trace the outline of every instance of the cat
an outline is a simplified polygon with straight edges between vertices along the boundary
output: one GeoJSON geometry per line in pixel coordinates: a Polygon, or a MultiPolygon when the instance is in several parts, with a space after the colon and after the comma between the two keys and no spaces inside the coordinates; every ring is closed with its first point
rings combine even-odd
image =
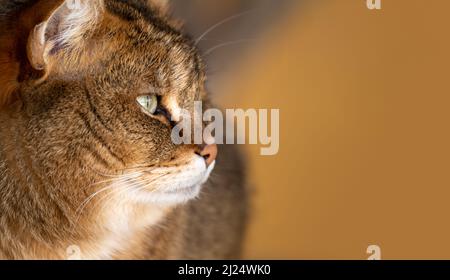
{"type": "Polygon", "coordinates": [[[248,199],[243,160],[235,147],[223,145],[217,155],[217,145],[175,145],[171,139],[171,128],[180,120],[179,109],[192,111],[194,101],[201,101],[211,107],[205,85],[205,67],[192,39],[183,33],[178,23],[169,18],[167,1],[149,0],[76,0],[72,1],[28,0],[0,1],[0,259],[67,259],[74,250],[80,259],[230,259],[239,258],[248,217],[248,199]]]}

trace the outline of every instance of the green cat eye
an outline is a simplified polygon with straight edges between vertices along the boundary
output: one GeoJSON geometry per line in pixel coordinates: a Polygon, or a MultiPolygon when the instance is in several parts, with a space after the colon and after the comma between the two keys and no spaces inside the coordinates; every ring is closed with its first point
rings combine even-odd
{"type": "Polygon", "coordinates": [[[139,96],[137,99],[138,104],[139,104],[144,111],[145,113],[152,114],[152,115],[155,113],[158,106],[158,101],[156,95],[147,95],[145,96],[139,96]]]}

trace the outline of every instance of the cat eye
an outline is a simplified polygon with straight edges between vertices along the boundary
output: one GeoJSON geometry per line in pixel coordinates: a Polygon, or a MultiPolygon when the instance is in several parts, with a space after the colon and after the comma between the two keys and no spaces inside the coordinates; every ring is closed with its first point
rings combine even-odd
{"type": "Polygon", "coordinates": [[[139,104],[144,111],[144,112],[149,114],[154,115],[158,107],[158,100],[156,96],[157,95],[146,95],[144,96],[139,96],[137,99],[138,104],[139,104]]]}

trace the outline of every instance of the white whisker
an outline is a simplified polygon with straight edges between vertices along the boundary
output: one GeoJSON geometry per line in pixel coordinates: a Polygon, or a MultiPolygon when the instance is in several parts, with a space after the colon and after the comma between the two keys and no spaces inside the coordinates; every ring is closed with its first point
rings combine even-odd
{"type": "Polygon", "coordinates": [[[219,22],[208,29],[201,35],[196,39],[195,43],[197,46],[199,42],[207,35],[215,29],[226,23],[230,21],[248,14],[252,12],[253,12],[253,10],[249,10],[232,16],[231,16],[219,22]]]}
{"type": "MultiPolygon", "coordinates": [[[[139,190],[140,190],[147,187],[152,183],[153,183],[157,180],[167,175],[168,174],[162,174],[162,175],[154,177],[155,178],[148,178],[143,180],[139,180],[139,178],[137,178],[133,179],[134,183],[125,185],[99,199],[97,202],[98,204],[102,201],[107,198],[111,198],[109,200],[113,199],[114,196],[117,195],[121,194],[123,192],[127,192],[134,189],[139,190]]],[[[104,207],[109,204],[108,203],[108,199],[106,202],[102,203],[103,205],[101,211],[103,211],[104,207]]],[[[149,191],[149,193],[158,191],[159,187],[149,191]]]]}
{"type": "MultiPolygon", "coordinates": [[[[100,189],[92,194],[82,202],[80,206],[77,208],[76,213],[76,217],[75,224],[76,224],[81,216],[82,213],[88,204],[97,196],[101,193],[102,193],[113,188],[117,188],[117,185],[113,184],[100,189]]],[[[110,180],[112,183],[112,181],[125,182],[129,180],[133,180],[133,177],[125,177],[123,178],[110,180]]],[[[107,181],[103,183],[107,183],[110,181],[107,181]]]]}
{"type": "Polygon", "coordinates": [[[210,55],[210,54],[218,49],[228,46],[235,45],[248,42],[252,42],[257,41],[254,39],[243,39],[239,40],[233,41],[223,43],[215,46],[211,48],[206,51],[205,51],[203,55],[206,56],[210,55]]]}

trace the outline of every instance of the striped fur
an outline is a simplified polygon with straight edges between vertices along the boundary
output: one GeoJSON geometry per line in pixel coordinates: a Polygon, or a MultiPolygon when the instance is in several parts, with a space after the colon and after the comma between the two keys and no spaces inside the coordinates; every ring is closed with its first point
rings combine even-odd
{"type": "Polygon", "coordinates": [[[198,155],[200,147],[193,145],[174,145],[171,140],[172,122],[166,118],[178,108],[193,110],[193,101],[207,100],[203,63],[191,39],[183,34],[168,18],[165,4],[158,1],[89,0],[80,2],[90,6],[87,10],[71,11],[61,7],[59,1],[0,1],[1,26],[0,31],[0,147],[0,259],[67,259],[67,248],[80,248],[80,259],[123,259],[238,258],[246,214],[246,191],[244,185],[243,166],[237,152],[231,147],[224,147],[213,174],[214,180],[202,185],[212,171],[198,155]],[[151,89],[158,92],[162,114],[152,117],[142,113],[135,98],[151,89]],[[37,41],[46,45],[41,67],[31,60],[39,55],[37,41]],[[46,33],[34,34],[35,27],[44,22],[46,33]]]}

